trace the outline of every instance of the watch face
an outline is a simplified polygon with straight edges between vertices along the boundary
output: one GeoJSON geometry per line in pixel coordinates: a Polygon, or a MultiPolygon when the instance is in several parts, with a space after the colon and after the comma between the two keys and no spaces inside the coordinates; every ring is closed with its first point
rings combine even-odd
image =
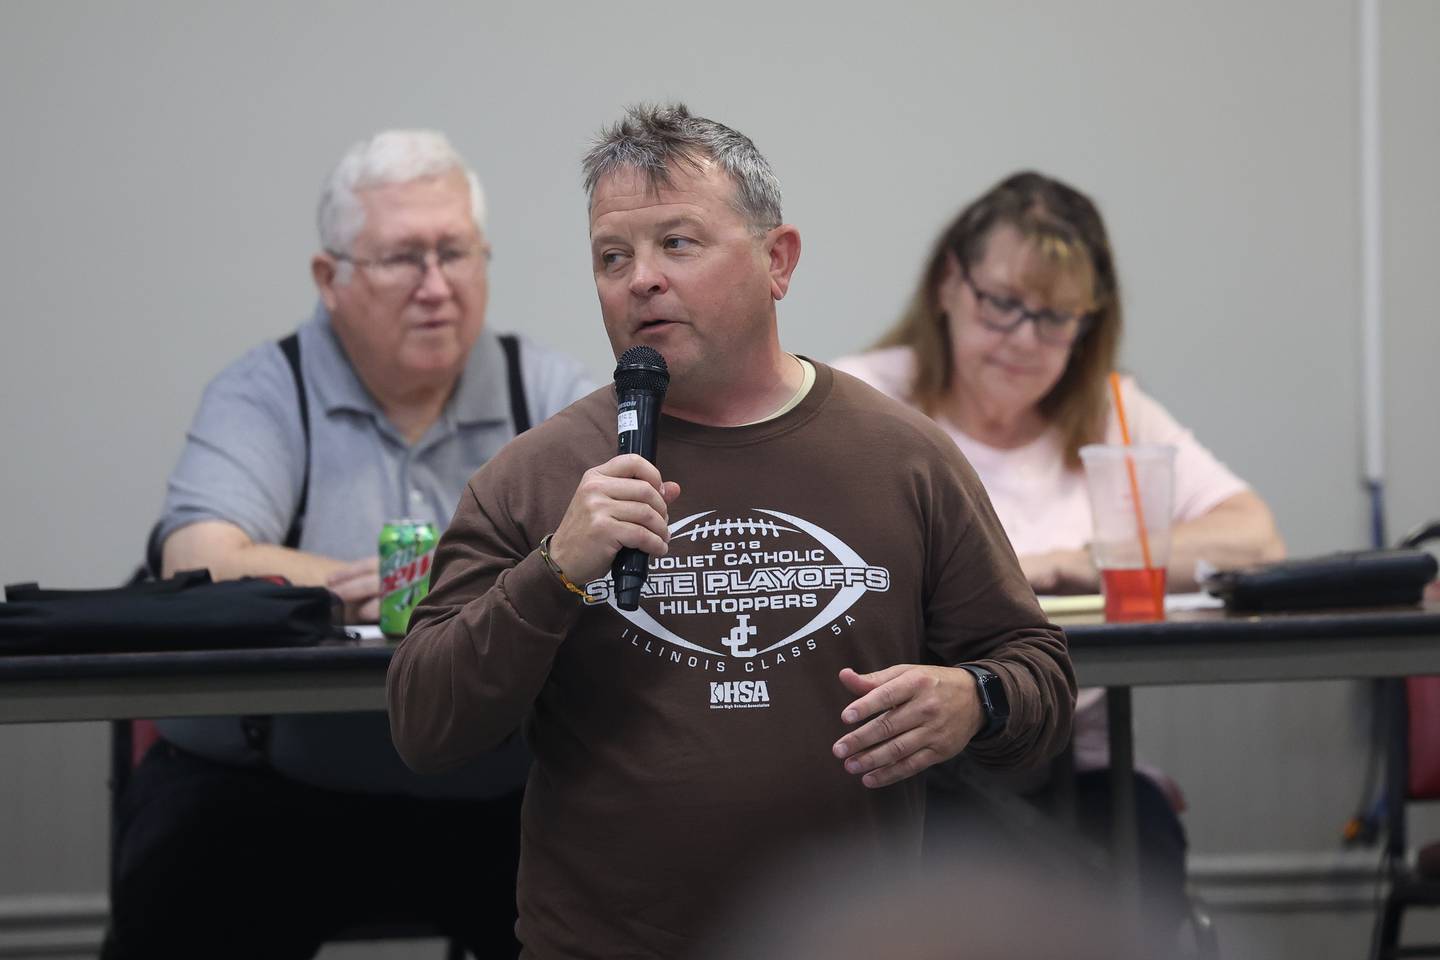
{"type": "Polygon", "coordinates": [[[1007,695],[1002,681],[999,676],[987,670],[983,685],[994,717],[1002,722],[1008,719],[1010,713],[1007,695]]]}
{"type": "Polygon", "coordinates": [[[976,677],[978,691],[986,722],[981,731],[976,735],[977,739],[987,738],[1000,732],[1007,724],[1010,712],[1007,695],[1003,683],[997,674],[985,668],[977,666],[965,667],[976,677]]]}

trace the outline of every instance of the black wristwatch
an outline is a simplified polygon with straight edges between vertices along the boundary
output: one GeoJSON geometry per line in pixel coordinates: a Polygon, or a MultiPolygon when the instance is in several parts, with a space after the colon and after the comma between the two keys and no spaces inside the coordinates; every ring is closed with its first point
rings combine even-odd
{"type": "Polygon", "coordinates": [[[1000,677],[992,671],[982,666],[971,664],[961,664],[958,668],[966,670],[974,676],[977,682],[977,691],[986,722],[972,740],[979,741],[996,735],[1004,729],[1010,716],[1010,709],[1006,692],[1000,677]]]}

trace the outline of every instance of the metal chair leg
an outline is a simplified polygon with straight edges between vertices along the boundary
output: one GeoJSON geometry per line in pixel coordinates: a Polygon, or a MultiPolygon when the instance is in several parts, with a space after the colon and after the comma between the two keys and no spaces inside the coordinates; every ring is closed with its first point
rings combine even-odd
{"type": "Polygon", "coordinates": [[[1371,960],[1392,960],[1396,956],[1400,936],[1403,911],[1402,905],[1392,896],[1385,897],[1372,939],[1371,960]]]}
{"type": "Polygon", "coordinates": [[[1197,897],[1191,896],[1189,920],[1194,939],[1197,960],[1219,960],[1220,955],[1218,935],[1207,905],[1197,897]]]}

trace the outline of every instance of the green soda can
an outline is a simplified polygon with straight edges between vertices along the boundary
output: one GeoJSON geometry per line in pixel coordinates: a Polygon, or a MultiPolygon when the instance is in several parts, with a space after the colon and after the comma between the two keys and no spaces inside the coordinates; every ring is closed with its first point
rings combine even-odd
{"type": "Polygon", "coordinates": [[[438,538],[435,523],[413,519],[402,519],[385,523],[379,535],[379,567],[381,586],[380,629],[388,638],[404,637],[412,611],[427,593],[429,577],[438,538]]]}

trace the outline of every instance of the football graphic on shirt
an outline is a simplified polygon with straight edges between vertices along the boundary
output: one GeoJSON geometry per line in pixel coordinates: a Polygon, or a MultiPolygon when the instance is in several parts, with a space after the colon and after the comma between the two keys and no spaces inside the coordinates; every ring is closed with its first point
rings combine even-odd
{"type": "Polygon", "coordinates": [[[738,512],[703,511],[672,522],[669,553],[651,559],[639,610],[627,612],[615,608],[612,584],[608,578],[587,584],[590,603],[609,603],[638,630],[674,647],[713,657],[748,660],[801,643],[843,615],[867,590],[889,590],[889,570],[870,565],[834,534],[800,517],[760,507],[738,512]]]}

